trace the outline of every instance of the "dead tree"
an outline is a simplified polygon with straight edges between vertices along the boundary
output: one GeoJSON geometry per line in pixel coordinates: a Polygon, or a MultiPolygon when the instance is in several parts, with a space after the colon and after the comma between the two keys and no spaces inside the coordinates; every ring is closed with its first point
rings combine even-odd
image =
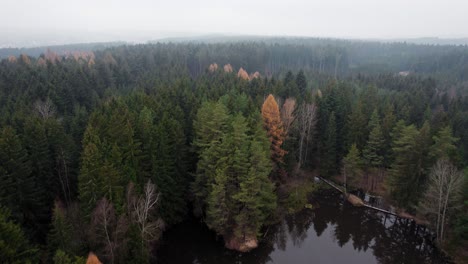
{"type": "Polygon", "coordinates": [[[293,98],[290,98],[286,99],[281,110],[281,118],[283,123],[283,127],[285,131],[285,134],[288,135],[290,130],[291,126],[295,119],[294,113],[296,108],[296,100],[293,98]]]}
{"type": "Polygon", "coordinates": [[[300,169],[303,164],[307,159],[307,150],[311,139],[315,130],[316,120],[316,108],[315,104],[304,104],[299,108],[298,122],[299,136],[298,163],[297,168],[300,169]]]}
{"type": "Polygon", "coordinates": [[[44,101],[40,100],[35,101],[34,108],[37,112],[43,119],[47,119],[53,117],[55,114],[55,107],[52,101],[48,98],[44,101]]]}

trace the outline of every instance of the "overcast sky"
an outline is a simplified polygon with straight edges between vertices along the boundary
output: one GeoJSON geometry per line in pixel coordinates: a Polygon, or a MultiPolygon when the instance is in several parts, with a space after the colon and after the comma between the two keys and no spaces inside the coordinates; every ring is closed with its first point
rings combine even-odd
{"type": "Polygon", "coordinates": [[[449,38],[468,37],[468,0],[289,0],[280,1],[272,0],[231,0],[227,1],[215,0],[96,0],[0,0],[0,40],[14,42],[16,38],[27,38],[28,34],[32,38],[45,34],[59,38],[75,34],[84,40],[88,37],[122,38],[127,35],[149,38],[153,32],[183,34],[199,34],[218,33],[264,35],[282,35],[351,38],[391,38],[442,37],[449,38]]]}

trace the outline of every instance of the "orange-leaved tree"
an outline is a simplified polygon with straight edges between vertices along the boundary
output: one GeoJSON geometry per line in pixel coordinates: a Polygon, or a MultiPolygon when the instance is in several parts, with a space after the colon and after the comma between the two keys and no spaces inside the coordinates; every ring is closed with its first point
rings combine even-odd
{"type": "Polygon", "coordinates": [[[270,94],[266,99],[263,104],[262,109],[262,115],[264,123],[264,128],[266,129],[268,137],[271,143],[270,150],[271,148],[271,157],[274,162],[279,163],[283,163],[283,157],[287,152],[281,148],[282,145],[285,138],[285,133],[283,125],[280,114],[279,108],[277,103],[272,94],[270,94]]]}
{"type": "Polygon", "coordinates": [[[87,259],[86,264],[102,264],[96,255],[92,252],[90,252],[87,259]]]}

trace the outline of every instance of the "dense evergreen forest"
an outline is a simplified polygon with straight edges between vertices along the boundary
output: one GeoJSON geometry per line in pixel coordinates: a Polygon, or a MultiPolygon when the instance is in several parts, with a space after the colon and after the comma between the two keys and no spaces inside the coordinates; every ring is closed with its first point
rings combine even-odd
{"type": "Polygon", "coordinates": [[[0,61],[0,261],[7,263],[83,263],[89,252],[94,252],[104,263],[147,263],[152,260],[157,242],[163,231],[193,214],[224,239],[226,247],[246,252],[261,243],[263,228],[286,213],[295,202],[289,195],[291,182],[311,181],[313,174],[339,181],[346,175],[347,186],[386,196],[394,205],[408,213],[424,218],[433,229],[440,245],[458,248],[468,243],[468,46],[440,46],[314,39],[268,39],[263,40],[214,43],[162,43],[128,46],[122,45],[94,51],[89,50],[57,53],[50,51],[35,57],[25,55],[11,56],[0,61]]]}

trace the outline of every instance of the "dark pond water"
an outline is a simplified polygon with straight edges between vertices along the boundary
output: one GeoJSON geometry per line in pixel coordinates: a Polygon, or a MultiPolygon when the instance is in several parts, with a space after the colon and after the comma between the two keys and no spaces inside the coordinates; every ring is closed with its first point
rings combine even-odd
{"type": "Polygon", "coordinates": [[[294,215],[286,217],[281,223],[270,227],[258,248],[248,253],[238,253],[225,249],[221,240],[217,240],[216,235],[197,220],[190,220],[172,228],[165,233],[157,255],[157,263],[162,264],[168,263],[175,264],[189,263],[212,264],[237,263],[255,264],[270,263],[347,263],[351,264],[384,263],[449,263],[445,257],[432,243],[431,235],[426,229],[411,222],[371,210],[362,208],[356,208],[343,201],[341,194],[330,190],[324,190],[312,197],[314,209],[307,209],[294,215]]]}

